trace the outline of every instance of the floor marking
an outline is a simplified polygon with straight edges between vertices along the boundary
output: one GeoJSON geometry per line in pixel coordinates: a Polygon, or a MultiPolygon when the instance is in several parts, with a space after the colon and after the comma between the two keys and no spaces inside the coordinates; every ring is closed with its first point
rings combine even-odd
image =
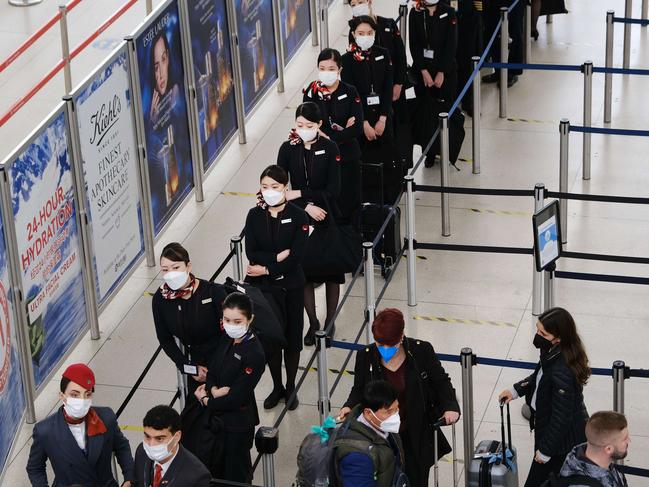
{"type": "Polygon", "coordinates": [[[551,121],[543,120],[532,119],[518,118],[513,117],[511,118],[507,118],[506,120],[510,122],[519,122],[537,124],[552,124],[556,123],[555,121],[551,121]]]}
{"type": "Polygon", "coordinates": [[[416,315],[412,317],[415,320],[434,321],[453,324],[485,325],[489,325],[503,327],[517,327],[512,323],[501,321],[485,320],[481,320],[465,319],[444,317],[434,316],[426,316],[416,315]]]}
{"type": "Polygon", "coordinates": [[[255,197],[256,195],[255,193],[237,192],[221,192],[222,195],[230,196],[249,197],[255,197]]]}
{"type": "Polygon", "coordinates": [[[120,425],[120,429],[124,431],[137,431],[141,432],[145,430],[144,429],[142,426],[126,425],[120,425]]]}
{"type": "Polygon", "coordinates": [[[154,293],[148,291],[144,291],[143,294],[143,296],[151,297],[154,296],[154,293]]]}
{"type": "MultiPolygon", "coordinates": [[[[354,376],[354,371],[352,370],[345,370],[341,373],[344,375],[354,376]]],[[[328,369],[328,372],[334,374],[340,374],[341,371],[337,369],[330,369],[332,368],[328,369]]],[[[317,367],[311,367],[308,372],[317,372],[317,367]]],[[[301,366],[298,366],[299,370],[305,370],[305,367],[301,366]]]]}
{"type": "MultiPolygon", "coordinates": [[[[428,258],[424,256],[418,255],[417,254],[417,259],[424,260],[428,260],[428,258]]],[[[405,253],[402,257],[402,259],[407,259],[407,255],[405,253]]]]}
{"type": "Polygon", "coordinates": [[[470,211],[474,213],[493,214],[497,215],[516,216],[520,216],[531,217],[532,214],[522,211],[497,210],[485,209],[472,208],[468,208],[467,211],[470,211]]]}

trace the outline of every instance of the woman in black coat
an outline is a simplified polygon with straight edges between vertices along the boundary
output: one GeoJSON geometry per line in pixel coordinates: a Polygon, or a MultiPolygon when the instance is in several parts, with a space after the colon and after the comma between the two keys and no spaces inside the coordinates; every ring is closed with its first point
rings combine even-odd
{"type": "MultiPolygon", "coordinates": [[[[321,112],[314,102],[306,102],[297,107],[296,114],[296,128],[292,130],[287,141],[280,147],[277,164],[288,172],[291,188],[286,194],[287,200],[304,209],[314,225],[326,225],[328,220],[340,218],[336,203],[340,190],[340,156],[336,144],[320,131],[323,124],[321,112]]],[[[304,339],[304,345],[311,346],[315,344],[315,332],[321,328],[317,316],[315,298],[315,283],[326,283],[326,305],[327,313],[325,324],[325,330],[338,305],[340,285],[344,283],[344,274],[333,274],[327,269],[317,269],[317,263],[310,262],[309,267],[312,271],[306,275],[306,283],[304,287],[304,299],[305,309],[309,318],[309,329],[304,339]]],[[[333,327],[328,335],[333,336],[333,327]]]]}
{"type": "MultiPolygon", "coordinates": [[[[340,413],[341,417],[346,416],[354,406],[362,402],[362,394],[366,383],[373,380],[386,380],[397,390],[401,423],[399,434],[403,442],[406,474],[412,487],[427,487],[430,467],[434,464],[433,433],[432,425],[442,417],[448,425],[458,421],[460,409],[451,381],[437,357],[431,343],[404,337],[404,319],[400,309],[388,308],[377,314],[372,326],[375,343],[357,353],[353,388],[340,413]]],[[[443,434],[438,433],[437,453],[439,459],[452,450],[443,434]]]]}
{"type": "Polygon", "coordinates": [[[253,445],[254,430],[259,420],[254,391],[264,371],[265,358],[261,342],[249,328],[254,317],[252,303],[249,297],[242,293],[232,293],[224,300],[222,326],[227,336],[223,338],[210,363],[206,384],[201,385],[194,394],[199,403],[218,419],[222,429],[220,436],[222,451],[216,471],[211,471],[216,478],[235,482],[248,483],[252,481],[252,466],[250,452],[253,445]]]}
{"type": "Polygon", "coordinates": [[[583,388],[590,375],[587,356],[577,331],[575,323],[569,312],[561,308],[552,308],[539,316],[533,343],[540,351],[540,360],[533,374],[514,385],[512,389],[504,390],[499,397],[501,401],[509,402],[519,397],[524,397],[532,412],[529,424],[534,431],[535,453],[525,487],[537,487],[544,483],[552,473],[558,475],[567,454],[577,445],[586,441],[585,428],[588,416],[583,397],[583,388]]]}
{"type": "Polygon", "coordinates": [[[337,144],[340,155],[340,194],[337,200],[341,218],[349,220],[360,208],[360,163],[361,151],[358,139],[363,135],[363,109],[359,95],[355,87],[340,80],[342,68],[342,59],[340,54],[336,49],[326,48],[318,55],[318,80],[314,81],[304,90],[303,102],[311,101],[318,105],[322,118],[322,124],[320,128],[320,135],[328,138],[337,144]]]}
{"type": "MultiPolygon", "coordinates": [[[[267,358],[270,372],[273,380],[273,390],[263,403],[266,410],[275,407],[282,398],[288,399],[294,391],[302,343],[304,319],[304,289],[305,279],[301,264],[309,229],[308,215],[298,206],[287,201],[288,176],[285,170],[273,164],[263,171],[260,178],[261,189],[259,204],[249,211],[245,226],[245,249],[249,264],[246,273],[246,281],[252,285],[263,288],[268,286],[274,288],[273,296],[284,296],[277,304],[284,312],[285,339],[287,344],[284,350],[284,362],[286,369],[286,384],[282,384],[282,352],[278,350],[267,358]]],[[[289,409],[296,409],[299,403],[296,396],[289,404],[289,409]]]]}
{"type": "Polygon", "coordinates": [[[394,149],[392,105],[393,89],[393,67],[389,52],[375,43],[376,33],[378,26],[371,16],[360,16],[352,18],[349,23],[354,42],[350,44],[348,51],[342,57],[342,67],[341,77],[344,82],[354,85],[359,93],[364,112],[363,135],[359,140],[362,152],[362,159],[365,163],[383,159],[385,151],[394,149]]]}
{"type": "Polygon", "coordinates": [[[219,324],[222,314],[221,305],[226,296],[226,292],[222,286],[196,277],[191,273],[192,266],[188,252],[181,244],[173,242],[165,246],[161,253],[160,262],[164,283],[153,296],[152,309],[157,338],[164,351],[175,364],[180,372],[188,375],[188,391],[191,395],[198,385],[205,382],[210,360],[219,344],[222,334],[219,324]],[[178,346],[175,339],[179,340],[184,350],[178,346]]]}

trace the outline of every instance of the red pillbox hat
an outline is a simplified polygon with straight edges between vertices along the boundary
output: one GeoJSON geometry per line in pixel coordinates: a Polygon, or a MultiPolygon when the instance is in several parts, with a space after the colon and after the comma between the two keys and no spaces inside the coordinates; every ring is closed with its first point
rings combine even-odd
{"type": "Polygon", "coordinates": [[[93,372],[87,365],[80,363],[70,365],[63,373],[62,376],[84,388],[90,390],[94,389],[95,383],[95,377],[93,372]]]}

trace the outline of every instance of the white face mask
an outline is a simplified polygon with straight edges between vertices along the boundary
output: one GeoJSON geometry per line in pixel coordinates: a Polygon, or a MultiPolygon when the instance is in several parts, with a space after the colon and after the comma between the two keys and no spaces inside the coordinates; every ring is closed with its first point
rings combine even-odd
{"type": "Polygon", "coordinates": [[[338,78],[338,71],[319,71],[318,76],[319,80],[326,86],[331,86],[337,82],[338,78]]]}
{"type": "Polygon", "coordinates": [[[167,443],[160,444],[156,445],[148,445],[144,440],[143,447],[147,456],[153,461],[161,462],[168,458],[172,454],[169,449],[169,447],[174,440],[175,437],[171,437],[173,438],[167,443]]]}
{"type": "Polygon", "coordinates": [[[366,16],[370,15],[370,8],[368,3],[363,3],[351,7],[352,11],[352,15],[353,17],[366,16]]]}
{"type": "Polygon", "coordinates": [[[283,191],[277,191],[272,189],[262,190],[262,196],[264,200],[268,205],[272,207],[278,205],[283,201],[285,196],[283,191]]]}
{"type": "Polygon", "coordinates": [[[396,413],[385,420],[381,421],[379,419],[372,411],[372,413],[376,419],[380,421],[380,428],[383,432],[388,433],[392,433],[396,434],[399,433],[400,425],[401,424],[399,412],[396,413]]]}
{"type": "Polygon", "coordinates": [[[361,49],[365,51],[370,49],[373,45],[375,40],[375,36],[373,35],[367,35],[369,36],[361,35],[357,35],[355,38],[356,43],[361,49]]]}
{"type": "Polygon", "coordinates": [[[224,322],[223,326],[226,333],[230,338],[235,339],[240,339],[246,334],[248,329],[247,326],[236,325],[232,325],[224,322]]]}
{"type": "Polygon", "coordinates": [[[182,288],[187,282],[189,278],[189,273],[186,271],[170,271],[163,275],[163,278],[167,285],[173,290],[178,290],[182,288]]]}
{"type": "Polygon", "coordinates": [[[302,140],[304,142],[309,142],[315,139],[318,133],[318,129],[316,128],[309,129],[307,128],[297,128],[296,131],[299,136],[302,140]]]}
{"type": "Polygon", "coordinates": [[[66,397],[64,405],[64,409],[66,414],[72,418],[77,419],[83,418],[87,415],[92,404],[92,399],[84,399],[78,398],[66,397]]]}

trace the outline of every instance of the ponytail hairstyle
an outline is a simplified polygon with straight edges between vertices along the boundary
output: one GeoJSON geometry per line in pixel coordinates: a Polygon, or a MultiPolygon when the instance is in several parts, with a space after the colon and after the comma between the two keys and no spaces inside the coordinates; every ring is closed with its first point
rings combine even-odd
{"type": "Polygon", "coordinates": [[[560,339],[560,346],[562,355],[568,367],[572,372],[577,380],[582,386],[586,384],[591,374],[588,358],[573,318],[567,310],[559,307],[555,307],[548,310],[539,316],[539,320],[547,332],[560,339]]]}

